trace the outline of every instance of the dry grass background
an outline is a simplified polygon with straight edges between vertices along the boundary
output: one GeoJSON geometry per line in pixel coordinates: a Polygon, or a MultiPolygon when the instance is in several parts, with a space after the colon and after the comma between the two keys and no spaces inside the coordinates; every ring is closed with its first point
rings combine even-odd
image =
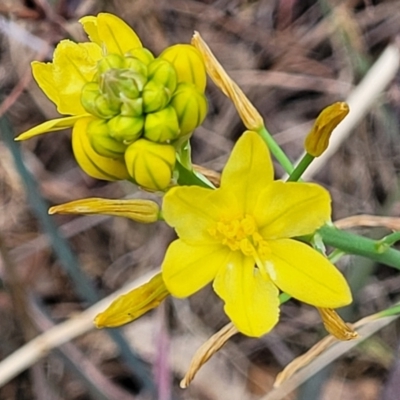
{"type": "MultiPolygon", "coordinates": [[[[190,41],[193,30],[199,31],[222,63],[261,112],[270,130],[293,160],[301,154],[303,138],[320,110],[331,103],[344,100],[388,44],[400,39],[400,0],[257,0],[249,1],[137,0],[133,1],[55,0],[0,0],[0,77],[2,118],[7,117],[15,134],[56,115],[54,107],[40,92],[31,77],[29,62],[35,59],[49,60],[52,48],[62,38],[85,40],[77,20],[83,15],[109,11],[125,19],[137,32],[145,45],[156,54],[170,44],[190,41]]],[[[286,364],[309,348],[325,335],[316,310],[292,301],[282,307],[281,323],[269,334],[258,340],[237,335],[205,366],[189,389],[179,390],[179,382],[194,352],[204,340],[227,322],[221,303],[209,287],[184,302],[169,299],[162,307],[121,330],[141,361],[139,370],[123,360],[114,339],[102,331],[92,330],[46,355],[31,368],[0,388],[0,399],[163,399],[205,399],[216,400],[259,399],[270,390],[275,376],[286,364]],[[140,371],[144,372],[148,385],[158,387],[158,394],[144,389],[140,371]]],[[[0,360],[5,358],[33,337],[88,307],[46,238],[42,218],[34,211],[38,201],[31,189],[27,190],[7,145],[0,141],[0,238],[2,253],[0,268],[0,360]]],[[[331,190],[334,201],[334,219],[365,213],[400,217],[399,173],[400,169],[400,78],[398,74],[385,92],[315,179],[331,190]]],[[[79,260],[80,267],[102,297],[160,266],[166,246],[173,238],[173,232],[161,223],[147,226],[116,218],[56,216],[54,220],[79,260]]],[[[398,385],[400,374],[398,370],[399,324],[393,323],[343,356],[284,399],[396,400],[400,397],[390,397],[389,389],[398,385]]],[[[50,205],[90,196],[117,198],[128,196],[150,197],[128,183],[106,183],[93,180],[80,171],[72,157],[69,132],[59,132],[28,141],[21,146],[25,163],[44,199],[50,205]]],[[[231,103],[210,83],[207,90],[209,113],[205,123],[193,136],[194,161],[210,169],[221,170],[235,141],[244,129],[231,103]]],[[[339,265],[348,276],[354,292],[355,303],[342,312],[350,322],[387,307],[400,300],[400,276],[395,271],[359,258],[346,258],[339,265]]],[[[387,231],[370,229],[364,234],[380,237],[387,231]]],[[[277,178],[283,172],[277,167],[277,178]]]]}

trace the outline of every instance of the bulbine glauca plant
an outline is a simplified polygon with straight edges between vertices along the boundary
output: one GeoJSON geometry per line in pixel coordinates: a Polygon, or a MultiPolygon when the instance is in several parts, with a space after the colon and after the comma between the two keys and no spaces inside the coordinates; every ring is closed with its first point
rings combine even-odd
{"type": "Polygon", "coordinates": [[[295,168],[266,129],[263,119],[238,86],[229,77],[198,33],[194,34],[191,44],[180,44],[169,47],[157,56],[144,47],[135,32],[123,21],[114,15],[103,13],[80,19],[89,41],[78,44],[65,39],[56,46],[52,63],[32,62],[34,79],[63,116],[43,123],[21,134],[16,140],[23,140],[49,132],[72,128],[72,146],[77,163],[89,176],[105,180],[128,180],[145,190],[160,194],[161,208],[156,202],[141,199],[119,200],[88,198],[52,207],[49,213],[104,214],[127,217],[142,223],[164,222],[179,236],[167,249],[160,271],[150,281],[117,299],[94,320],[98,328],[116,327],[133,321],[157,306],[168,296],[182,298],[190,296],[210,283],[224,305],[224,309],[231,322],[199,349],[181,385],[187,387],[201,365],[233,335],[239,333],[256,338],[268,334],[279,322],[279,305],[293,298],[316,307],[328,332],[340,341],[357,339],[358,333],[334,311],[352,302],[352,295],[345,278],[333,263],[343,254],[359,254],[400,270],[400,252],[392,246],[400,239],[400,233],[396,232],[376,241],[337,229],[331,222],[331,196],[320,184],[302,182],[302,174],[313,160],[327,149],[332,131],[349,114],[347,103],[336,103],[322,110],[305,141],[306,155],[295,168]],[[220,176],[192,165],[189,139],[196,128],[201,125],[207,114],[207,101],[205,95],[207,73],[224,94],[231,99],[247,129],[237,141],[220,176]],[[287,180],[275,180],[271,154],[289,175],[287,180]],[[334,249],[327,253],[326,244],[334,249]]]}

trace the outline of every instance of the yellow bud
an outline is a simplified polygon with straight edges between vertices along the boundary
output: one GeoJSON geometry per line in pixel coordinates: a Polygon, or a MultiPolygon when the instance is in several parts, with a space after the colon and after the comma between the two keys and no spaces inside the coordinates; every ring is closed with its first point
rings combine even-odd
{"type": "Polygon", "coordinates": [[[148,76],[149,80],[156,82],[169,90],[169,94],[172,94],[176,88],[177,82],[177,74],[174,68],[171,63],[164,59],[156,58],[148,67],[149,72],[148,76]]]}
{"type": "Polygon", "coordinates": [[[205,64],[199,51],[194,46],[186,44],[177,44],[164,50],[159,57],[170,62],[176,70],[178,78],[178,83],[185,82],[193,83],[202,92],[204,92],[206,84],[206,75],[205,64]]]}
{"type": "Polygon", "coordinates": [[[144,48],[136,48],[128,51],[126,54],[127,60],[131,57],[136,58],[143,62],[145,65],[149,65],[154,59],[153,55],[148,49],[144,48]]]}
{"type": "Polygon", "coordinates": [[[108,127],[110,134],[110,136],[117,140],[126,144],[129,144],[134,141],[138,139],[141,135],[144,123],[144,117],[130,117],[119,115],[108,121],[108,127]]]}
{"type": "Polygon", "coordinates": [[[161,110],[169,103],[171,96],[168,90],[162,85],[154,81],[149,81],[145,86],[142,94],[143,102],[143,108],[145,113],[149,113],[161,110]]]}
{"type": "Polygon", "coordinates": [[[162,144],[152,142],[145,139],[139,139],[128,147],[125,153],[125,160],[128,171],[131,176],[139,186],[151,190],[163,190],[167,188],[172,178],[172,174],[176,159],[175,149],[172,145],[162,144]]]}
{"type": "Polygon", "coordinates": [[[128,200],[115,200],[99,198],[86,198],[51,207],[49,210],[49,214],[82,214],[86,215],[99,214],[109,215],[128,218],[137,222],[144,223],[151,223],[156,222],[159,218],[160,207],[156,202],[149,200],[136,199],[128,200]]]}
{"type": "Polygon", "coordinates": [[[207,72],[210,77],[213,81],[221,90],[234,104],[236,109],[247,129],[258,132],[264,125],[263,119],[257,110],[236,83],[232,80],[218,61],[207,45],[203,40],[198,32],[195,33],[192,39],[192,44],[198,49],[205,64],[207,72]]]}
{"type": "Polygon", "coordinates": [[[99,118],[110,118],[118,113],[118,107],[115,107],[115,105],[111,105],[103,95],[98,84],[94,82],[91,82],[84,85],[82,89],[81,98],[81,102],[86,111],[91,114],[99,118]]]}
{"type": "Polygon", "coordinates": [[[88,124],[87,133],[91,144],[94,150],[100,155],[105,157],[116,158],[121,158],[125,151],[126,145],[112,138],[110,135],[109,129],[106,120],[97,119],[92,121],[88,124]]]}
{"type": "Polygon", "coordinates": [[[311,130],[307,136],[304,145],[307,153],[315,157],[320,156],[328,147],[331,134],[336,127],[346,116],[349,112],[349,106],[344,102],[337,102],[325,108],[318,116],[311,130]]]}
{"type": "Polygon", "coordinates": [[[72,146],[75,157],[80,167],[90,176],[97,179],[112,181],[129,179],[130,177],[123,158],[115,159],[99,155],[93,148],[88,137],[87,132],[88,125],[94,119],[89,117],[77,120],[73,127],[72,138],[72,146]]]}
{"type": "Polygon", "coordinates": [[[207,100],[203,93],[198,90],[197,87],[189,83],[180,83],[174,93],[170,103],[175,109],[178,119],[180,131],[179,135],[183,136],[190,133],[203,122],[207,112],[207,100]]]}
{"type": "Polygon", "coordinates": [[[145,119],[144,128],[144,137],[154,142],[163,143],[171,141],[178,137],[180,131],[179,126],[178,120],[176,112],[174,108],[169,106],[160,111],[152,113],[147,114],[145,119]]]}
{"type": "Polygon", "coordinates": [[[150,281],[126,294],[119,297],[103,312],[97,315],[94,321],[97,328],[112,327],[117,327],[133,321],[149,311],[157,307],[169,294],[169,293],[162,279],[161,273],[157,273],[150,281]]]}

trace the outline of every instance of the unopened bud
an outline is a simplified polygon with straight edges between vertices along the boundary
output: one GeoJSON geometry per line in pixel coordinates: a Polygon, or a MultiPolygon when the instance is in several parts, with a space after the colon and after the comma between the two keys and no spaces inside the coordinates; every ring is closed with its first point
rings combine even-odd
{"type": "Polygon", "coordinates": [[[100,60],[99,61],[97,65],[97,71],[100,75],[110,70],[111,69],[118,69],[123,68],[124,64],[124,58],[121,56],[117,54],[108,54],[100,60]]]}
{"type": "Polygon", "coordinates": [[[150,113],[146,115],[144,127],[144,137],[154,142],[163,143],[173,140],[178,137],[180,131],[179,126],[178,120],[176,112],[174,108],[169,106],[159,111],[154,113],[150,113]]]}
{"type": "Polygon", "coordinates": [[[80,167],[90,176],[97,179],[112,181],[129,179],[130,177],[123,158],[116,159],[102,156],[97,153],[93,148],[87,134],[87,130],[88,124],[94,119],[90,118],[81,118],[74,124],[72,135],[72,146],[75,157],[80,167]]]}
{"type": "Polygon", "coordinates": [[[176,159],[175,149],[172,145],[155,143],[144,139],[139,139],[130,145],[125,152],[125,161],[129,173],[138,185],[144,188],[152,190],[163,190],[167,188],[172,178],[172,174],[176,159]]]}
{"type": "Polygon", "coordinates": [[[87,133],[91,144],[94,150],[100,155],[105,157],[116,158],[121,158],[126,150],[126,145],[121,142],[116,140],[110,136],[109,127],[108,129],[107,121],[102,119],[97,119],[92,121],[88,124],[87,133]]]}
{"type": "Polygon", "coordinates": [[[139,88],[136,80],[129,76],[129,70],[108,70],[103,76],[101,84],[101,91],[120,104],[122,97],[133,99],[138,98],[140,94],[139,88]]]}
{"type": "Polygon", "coordinates": [[[142,132],[144,121],[144,117],[128,117],[119,115],[108,121],[108,128],[111,136],[115,139],[126,144],[129,144],[139,138],[142,132]]]}
{"type": "Polygon", "coordinates": [[[126,55],[128,60],[131,57],[135,58],[141,61],[146,65],[150,64],[154,59],[153,55],[148,49],[144,48],[136,48],[128,51],[126,55]]]}
{"type": "Polygon", "coordinates": [[[204,92],[206,84],[206,74],[205,65],[200,53],[194,46],[186,44],[177,44],[164,50],[159,57],[170,62],[176,70],[178,78],[178,83],[185,82],[193,83],[202,92],[204,92]]]}
{"type": "Polygon", "coordinates": [[[133,321],[149,311],[160,305],[161,302],[170,294],[167,289],[163,281],[161,273],[158,273],[148,282],[124,295],[120,296],[115,300],[111,304],[105,311],[97,315],[94,321],[97,328],[101,328],[108,327],[108,328],[117,327],[133,321]]]}
{"type": "Polygon", "coordinates": [[[84,85],[82,89],[81,100],[82,105],[88,113],[100,118],[110,118],[118,113],[118,108],[110,104],[101,92],[98,84],[94,82],[91,82],[84,85]]]}
{"type": "Polygon", "coordinates": [[[175,91],[177,84],[177,74],[174,68],[171,63],[164,59],[156,58],[149,66],[149,80],[156,82],[169,90],[169,94],[171,94],[175,91]]]}
{"type": "Polygon", "coordinates": [[[162,85],[154,81],[149,81],[145,86],[142,94],[143,102],[143,108],[145,113],[149,113],[153,112],[158,111],[166,107],[169,102],[171,98],[171,95],[167,89],[162,85]]]}
{"type": "Polygon", "coordinates": [[[315,157],[320,156],[328,147],[331,134],[336,127],[346,116],[349,112],[349,107],[347,103],[343,102],[337,102],[327,107],[319,114],[311,130],[307,136],[304,145],[307,153],[315,157]]]}
{"type": "Polygon", "coordinates": [[[148,69],[146,65],[140,60],[135,58],[130,57],[125,59],[125,63],[126,69],[122,70],[125,77],[134,80],[139,90],[142,91],[144,86],[148,79],[148,69]]]}
{"type": "Polygon", "coordinates": [[[136,199],[128,200],[118,200],[98,198],[86,198],[51,207],[49,210],[49,214],[82,214],[86,215],[101,214],[127,218],[142,223],[151,223],[155,222],[159,219],[160,207],[156,202],[149,200],[136,199]]]}
{"type": "Polygon", "coordinates": [[[198,90],[196,86],[190,83],[180,83],[175,91],[170,104],[172,105],[176,112],[178,119],[180,131],[179,135],[183,136],[190,133],[202,123],[207,113],[207,101],[203,93],[198,90]]]}
{"type": "Polygon", "coordinates": [[[137,117],[141,117],[143,113],[143,99],[140,97],[136,99],[129,99],[127,98],[123,99],[122,106],[121,104],[120,114],[123,116],[137,117]]]}

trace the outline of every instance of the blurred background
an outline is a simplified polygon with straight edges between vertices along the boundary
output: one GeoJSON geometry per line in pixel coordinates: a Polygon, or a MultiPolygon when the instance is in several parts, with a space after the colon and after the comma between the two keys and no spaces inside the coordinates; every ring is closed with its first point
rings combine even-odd
{"type": "MultiPolygon", "coordinates": [[[[157,54],[173,43],[189,43],[194,30],[199,31],[223,65],[261,112],[271,133],[294,161],[301,155],[303,141],[316,116],[328,104],[346,100],[388,46],[398,46],[400,29],[400,0],[204,0],[108,0],[0,0],[0,253],[0,399],[4,400],[169,399],[233,400],[237,399],[342,400],[400,399],[399,324],[396,320],[325,367],[317,362],[311,376],[291,393],[272,396],[272,384],[279,371],[326,335],[316,309],[292,300],[282,307],[280,323],[271,333],[257,340],[237,334],[200,372],[187,390],[178,387],[196,349],[209,337],[228,322],[221,303],[210,287],[186,300],[167,299],[161,307],[119,330],[95,330],[86,318],[69,332],[59,333],[73,339],[41,356],[10,381],[1,375],[11,369],[1,361],[41,333],[76,316],[103,297],[159,268],[168,243],[175,238],[172,230],[161,223],[143,225],[119,218],[97,217],[47,216],[48,206],[86,197],[121,198],[127,196],[155,199],[127,182],[108,183],[91,179],[78,168],[71,151],[70,131],[61,131],[16,144],[12,137],[58,114],[34,82],[29,68],[32,60],[51,61],[53,47],[63,38],[86,41],[78,19],[106,10],[122,18],[136,30],[144,45],[157,54]]],[[[399,185],[400,159],[400,77],[383,66],[378,75],[388,77],[388,84],[331,159],[313,177],[330,190],[334,201],[334,220],[362,214],[391,216],[392,229],[400,229],[400,196],[399,185]]],[[[215,171],[221,171],[234,144],[245,129],[231,103],[210,81],[207,90],[209,113],[204,125],[196,130],[192,140],[194,162],[215,171]]],[[[400,300],[400,274],[395,270],[358,257],[344,257],[339,264],[353,288],[354,303],[341,314],[350,322],[387,308],[400,300]]],[[[391,231],[383,227],[354,230],[377,239],[391,231]]],[[[15,359],[23,365],[31,354],[25,350],[15,359]]],[[[283,175],[277,165],[276,179],[283,175]]]]}

